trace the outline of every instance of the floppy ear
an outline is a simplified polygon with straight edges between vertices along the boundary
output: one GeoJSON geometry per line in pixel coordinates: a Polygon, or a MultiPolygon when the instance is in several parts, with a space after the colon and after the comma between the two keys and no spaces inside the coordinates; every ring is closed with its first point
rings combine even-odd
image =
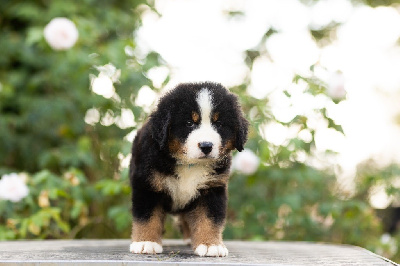
{"type": "Polygon", "coordinates": [[[239,109],[238,111],[238,115],[237,113],[238,121],[236,129],[235,147],[239,152],[242,151],[244,149],[244,145],[247,140],[248,130],[249,123],[244,117],[241,111],[239,109]]]}
{"type": "Polygon", "coordinates": [[[160,150],[162,150],[166,145],[168,139],[168,135],[169,127],[171,119],[171,114],[169,110],[158,110],[151,116],[150,120],[151,126],[151,134],[153,139],[159,144],[160,150]]]}

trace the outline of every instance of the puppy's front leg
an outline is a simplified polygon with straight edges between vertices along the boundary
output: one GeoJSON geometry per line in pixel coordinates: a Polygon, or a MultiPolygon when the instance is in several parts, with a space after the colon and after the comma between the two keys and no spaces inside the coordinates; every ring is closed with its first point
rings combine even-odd
{"type": "Polygon", "coordinates": [[[228,251],[222,240],[222,233],[225,225],[226,207],[226,201],[227,199],[225,187],[210,188],[205,194],[201,196],[196,207],[185,215],[185,217],[190,229],[191,235],[192,246],[196,255],[202,256],[223,257],[228,255],[228,251]]]}
{"type": "Polygon", "coordinates": [[[153,254],[158,253],[162,253],[163,249],[161,243],[163,227],[165,215],[161,208],[155,208],[149,218],[138,217],[134,217],[132,228],[132,243],[130,246],[130,252],[135,253],[153,254]]]}

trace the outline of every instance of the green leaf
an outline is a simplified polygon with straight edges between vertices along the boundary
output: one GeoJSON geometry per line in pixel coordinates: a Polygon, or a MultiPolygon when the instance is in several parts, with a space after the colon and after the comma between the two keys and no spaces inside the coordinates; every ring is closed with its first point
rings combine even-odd
{"type": "Polygon", "coordinates": [[[28,30],[26,41],[27,45],[31,45],[36,43],[43,39],[43,28],[41,27],[33,27],[28,30]]]}
{"type": "Polygon", "coordinates": [[[0,225],[0,239],[1,241],[8,240],[12,240],[16,238],[16,234],[12,230],[7,228],[7,227],[0,225]]]}
{"type": "Polygon", "coordinates": [[[118,231],[122,231],[127,229],[131,226],[132,218],[128,206],[114,206],[109,210],[107,214],[110,219],[111,220],[115,222],[116,227],[118,231]]]}

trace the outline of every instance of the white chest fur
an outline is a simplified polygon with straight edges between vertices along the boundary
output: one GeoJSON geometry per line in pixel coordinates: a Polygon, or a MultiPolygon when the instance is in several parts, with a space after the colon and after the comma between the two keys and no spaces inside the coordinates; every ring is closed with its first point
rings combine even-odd
{"type": "Polygon", "coordinates": [[[171,197],[173,202],[172,207],[173,210],[177,210],[184,207],[190,201],[195,198],[199,195],[199,189],[206,188],[206,183],[212,179],[212,168],[202,165],[195,165],[191,166],[187,165],[178,165],[176,173],[177,177],[170,177],[164,180],[164,184],[168,191],[171,197]]]}

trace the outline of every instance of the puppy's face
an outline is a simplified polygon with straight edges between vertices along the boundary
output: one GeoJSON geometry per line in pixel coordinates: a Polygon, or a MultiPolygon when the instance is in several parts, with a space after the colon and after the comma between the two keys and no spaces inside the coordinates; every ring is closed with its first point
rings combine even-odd
{"type": "MultiPolygon", "coordinates": [[[[178,150],[170,149],[170,150],[178,159],[192,161],[203,159],[217,159],[220,155],[221,145],[225,142],[222,138],[221,133],[218,131],[222,126],[220,114],[213,104],[213,99],[211,93],[208,89],[204,88],[195,94],[194,102],[192,99],[191,108],[188,106],[177,111],[177,115],[175,121],[171,121],[169,144],[173,143],[172,147],[177,144],[180,148],[178,150]]],[[[230,137],[233,138],[233,133],[229,129],[230,137]]]]}
{"type": "Polygon", "coordinates": [[[236,97],[228,92],[224,87],[211,84],[207,86],[199,84],[191,84],[190,87],[183,85],[179,86],[160,101],[157,113],[164,113],[165,121],[168,121],[168,125],[163,126],[167,130],[165,138],[167,148],[171,155],[180,161],[190,163],[194,163],[207,162],[219,159],[227,154],[235,148],[241,150],[247,135],[247,122],[243,117],[238,105],[236,97]]]}

